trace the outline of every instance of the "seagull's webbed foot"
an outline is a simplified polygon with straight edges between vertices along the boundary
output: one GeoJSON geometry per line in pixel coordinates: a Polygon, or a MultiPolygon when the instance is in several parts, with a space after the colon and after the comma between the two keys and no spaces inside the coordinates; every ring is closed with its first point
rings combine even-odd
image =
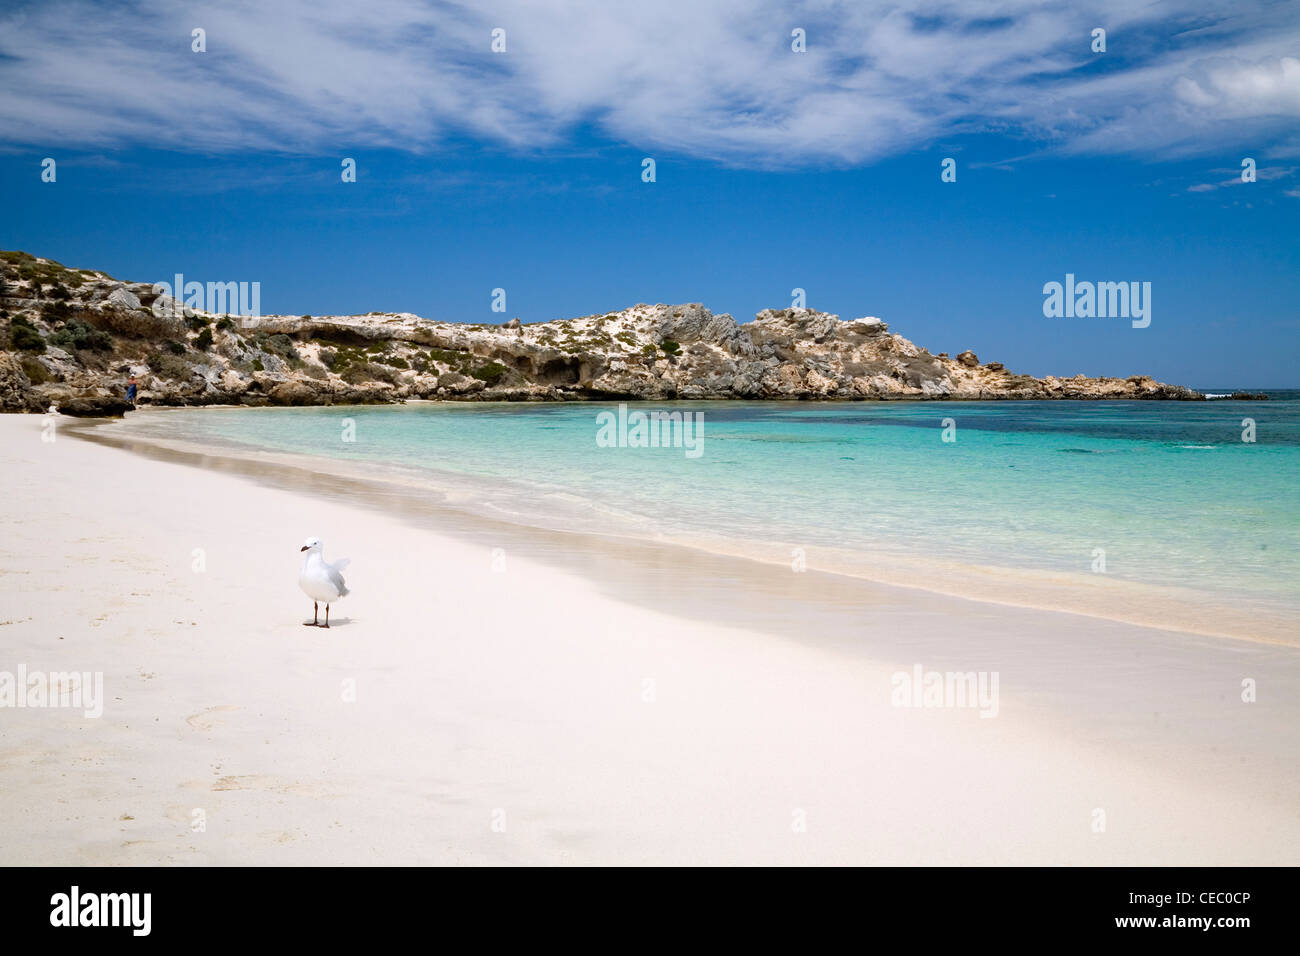
{"type": "Polygon", "coordinates": [[[311,626],[315,627],[319,626],[319,618],[318,603],[314,601],[314,618],[312,622],[303,622],[303,626],[311,626]]]}

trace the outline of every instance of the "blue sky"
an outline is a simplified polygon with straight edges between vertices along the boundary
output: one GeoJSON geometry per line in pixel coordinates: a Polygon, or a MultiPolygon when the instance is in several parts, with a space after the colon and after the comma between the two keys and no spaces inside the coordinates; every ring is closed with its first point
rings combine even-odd
{"type": "Polygon", "coordinates": [[[635,303],[698,301],[747,322],[758,309],[787,307],[797,286],[812,306],[849,318],[872,314],[934,352],[967,349],[1029,374],[1138,374],[1203,386],[1300,387],[1300,20],[1277,4],[1161,4],[1135,15],[1126,4],[719,4],[717,10],[667,3],[650,12],[606,5],[501,4],[491,9],[416,3],[203,6],[121,2],[96,6],[55,2],[0,13],[0,244],[132,279],[260,280],[263,311],[322,314],[398,310],[454,321],[541,320],[615,310],[635,303]],[[1152,282],[1152,325],[1135,330],[1123,319],[1044,319],[1042,286],[1070,272],[1083,280],[1152,282]],[[488,51],[492,24],[507,24],[507,53],[488,51]],[[790,51],[790,28],[806,23],[808,53],[790,51]],[[190,26],[206,24],[208,52],[191,52],[190,26]],[[1108,24],[1106,54],[1091,53],[1090,30],[1108,24]],[[358,182],[340,181],[341,158],[357,159],[358,182]],[[494,287],[507,289],[507,313],[489,311],[494,287]],[[58,160],[57,183],[41,183],[41,161],[58,160]],[[1258,181],[1241,183],[1241,159],[1256,160],[1258,181]],[[957,160],[957,182],[940,182],[943,158],[957,160]],[[643,157],[656,159],[657,182],[641,182],[643,157]]]}

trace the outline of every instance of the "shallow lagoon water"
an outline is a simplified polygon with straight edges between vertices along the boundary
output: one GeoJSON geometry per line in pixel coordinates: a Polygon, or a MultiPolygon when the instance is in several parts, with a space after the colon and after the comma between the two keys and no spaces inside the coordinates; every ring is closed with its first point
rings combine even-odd
{"type": "Polygon", "coordinates": [[[252,450],[305,454],[358,462],[427,482],[454,505],[541,527],[677,539],[754,543],[875,562],[911,558],[1034,572],[1098,573],[1143,584],[1180,588],[1281,608],[1300,607],[1300,401],[1068,402],[713,403],[629,404],[629,411],[689,411],[703,414],[702,453],[691,458],[682,447],[639,448],[598,446],[598,415],[618,404],[413,403],[405,406],[182,410],[143,417],[132,425],[142,434],[252,450]],[[1256,442],[1243,442],[1243,421],[1254,420],[1256,442]]]}

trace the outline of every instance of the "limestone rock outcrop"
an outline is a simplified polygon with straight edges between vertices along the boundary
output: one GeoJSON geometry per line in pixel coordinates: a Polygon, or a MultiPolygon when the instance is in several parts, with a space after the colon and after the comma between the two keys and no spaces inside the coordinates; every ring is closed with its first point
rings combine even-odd
{"type": "Polygon", "coordinates": [[[96,271],[71,269],[24,253],[5,252],[0,261],[0,411],[34,410],[82,399],[78,408],[120,411],[128,376],[138,377],[141,405],[309,405],[395,402],[413,398],[457,400],[708,399],[1203,399],[1202,393],[1139,376],[1116,378],[1038,378],[1010,373],[998,362],[982,364],[973,351],[935,355],[897,334],[875,316],[847,320],[809,308],[765,310],[746,325],[697,303],[641,305],[615,312],[541,323],[465,324],[429,320],[406,312],[343,316],[238,316],[158,307],[176,304],[153,293],[150,284],[123,282],[96,271]]]}

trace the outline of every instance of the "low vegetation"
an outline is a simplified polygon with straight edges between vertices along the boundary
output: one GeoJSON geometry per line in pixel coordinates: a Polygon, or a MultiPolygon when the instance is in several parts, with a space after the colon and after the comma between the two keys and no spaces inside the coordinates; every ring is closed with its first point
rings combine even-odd
{"type": "Polygon", "coordinates": [[[507,367],[493,360],[469,371],[469,374],[474,378],[483,381],[489,386],[495,385],[507,372],[507,367]]]}
{"type": "Polygon", "coordinates": [[[112,351],[115,344],[111,335],[77,318],[68,318],[50,337],[50,343],[69,350],[84,350],[104,352],[112,351]]]}
{"type": "Polygon", "coordinates": [[[38,330],[27,320],[21,317],[15,317],[10,323],[10,346],[15,349],[39,354],[45,352],[47,347],[44,339],[38,330]]]}

